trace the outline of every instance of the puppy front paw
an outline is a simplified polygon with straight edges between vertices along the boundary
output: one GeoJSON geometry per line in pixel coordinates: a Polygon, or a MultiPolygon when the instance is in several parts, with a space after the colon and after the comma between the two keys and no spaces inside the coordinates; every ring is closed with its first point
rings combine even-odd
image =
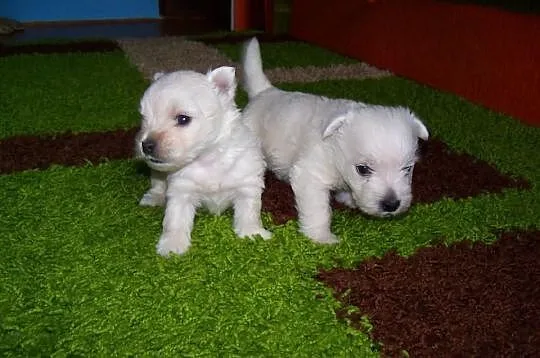
{"type": "Polygon", "coordinates": [[[157,193],[150,190],[144,194],[139,203],[140,206],[164,206],[165,204],[165,195],[161,193],[157,193]]]}
{"type": "Polygon", "coordinates": [[[171,254],[176,254],[180,255],[186,252],[189,248],[191,246],[190,239],[185,237],[185,235],[177,233],[177,234],[173,233],[161,234],[161,236],[156,246],[158,254],[164,257],[167,257],[171,254]]]}
{"type": "Polygon", "coordinates": [[[248,229],[244,229],[240,230],[239,229],[235,230],[237,235],[242,238],[245,237],[252,237],[254,236],[259,235],[265,240],[267,240],[271,238],[272,234],[271,232],[261,227],[261,228],[248,229]]]}
{"type": "Polygon", "coordinates": [[[321,244],[328,244],[328,245],[340,243],[338,237],[329,231],[327,232],[307,232],[303,230],[301,231],[307,236],[314,242],[321,244]]]}

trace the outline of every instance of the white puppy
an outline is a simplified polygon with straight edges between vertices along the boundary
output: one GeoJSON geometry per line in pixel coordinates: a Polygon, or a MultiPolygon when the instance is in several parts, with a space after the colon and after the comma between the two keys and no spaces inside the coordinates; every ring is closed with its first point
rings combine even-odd
{"type": "Polygon", "coordinates": [[[234,205],[234,226],[236,234],[241,237],[259,235],[266,239],[272,235],[262,227],[260,216],[265,165],[258,140],[240,120],[240,113],[234,101],[236,87],[235,70],[231,67],[220,67],[205,75],[191,71],[181,71],[165,74],[156,74],[153,82],[145,92],[140,103],[140,112],[142,116],[142,125],[136,140],[136,153],[153,169],[150,189],[141,199],[140,204],[150,206],[165,205],[163,231],[157,245],[157,252],[165,257],[170,253],[182,254],[189,248],[191,235],[196,208],[203,205],[211,212],[218,214],[230,206],[234,205]]]}
{"type": "Polygon", "coordinates": [[[401,107],[388,107],[371,105],[343,99],[333,99],[304,93],[283,91],[271,85],[263,71],[258,41],[254,38],[245,45],[243,56],[243,81],[250,100],[243,114],[243,120],[260,138],[268,166],[279,178],[290,182],[295,195],[301,231],[317,243],[336,243],[337,239],[330,229],[331,220],[330,193],[335,191],[337,200],[351,207],[356,207],[368,214],[381,217],[399,214],[408,209],[412,200],[411,185],[413,169],[417,156],[418,138],[428,139],[428,131],[419,119],[408,109],[401,107]]]}

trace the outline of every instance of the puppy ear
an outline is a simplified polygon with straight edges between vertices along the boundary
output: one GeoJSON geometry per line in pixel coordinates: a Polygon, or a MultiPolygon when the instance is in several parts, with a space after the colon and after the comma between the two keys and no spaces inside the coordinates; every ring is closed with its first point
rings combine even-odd
{"type": "Polygon", "coordinates": [[[322,137],[324,139],[332,135],[343,126],[343,125],[347,119],[348,115],[347,114],[343,114],[332,118],[332,119],[328,121],[325,128],[324,129],[322,137]]]}
{"type": "Polygon", "coordinates": [[[234,99],[235,94],[237,85],[235,75],[235,68],[227,66],[222,66],[212,71],[208,72],[207,76],[210,81],[215,85],[219,92],[219,94],[224,96],[228,100],[234,99]]]}
{"type": "Polygon", "coordinates": [[[428,140],[429,136],[429,133],[426,127],[416,115],[416,114],[411,111],[410,112],[410,117],[413,123],[413,125],[416,129],[417,136],[421,139],[424,140],[428,140]]]}
{"type": "Polygon", "coordinates": [[[158,72],[154,74],[152,78],[153,81],[155,81],[162,77],[164,74],[165,76],[165,72],[158,72]]]}

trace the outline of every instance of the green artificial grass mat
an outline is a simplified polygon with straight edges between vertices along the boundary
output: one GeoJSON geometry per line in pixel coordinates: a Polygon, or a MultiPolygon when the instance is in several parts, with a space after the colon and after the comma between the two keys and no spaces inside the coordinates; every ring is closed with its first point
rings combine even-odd
{"type": "MultiPolygon", "coordinates": [[[[138,102],[148,83],[121,51],[106,53],[84,53],[19,55],[0,57],[0,94],[0,110],[9,120],[3,121],[0,133],[0,139],[17,135],[29,135],[56,134],[68,131],[79,132],[91,132],[133,127],[139,124],[138,102]]],[[[283,66],[290,67],[309,65],[323,66],[340,63],[353,63],[357,61],[308,44],[296,42],[266,43],[262,45],[265,67],[270,68],[283,66]],[[296,53],[302,53],[306,56],[297,57],[296,53]]],[[[241,44],[224,44],[216,46],[230,57],[237,57],[241,44]]],[[[65,43],[55,39],[52,43],[65,43]]]]}
{"type": "Polygon", "coordinates": [[[95,355],[160,353],[170,355],[214,355],[268,356],[270,351],[277,355],[320,356],[369,356],[372,345],[363,334],[356,333],[336,319],[333,310],[337,306],[330,293],[312,278],[320,267],[352,264],[373,255],[381,255],[392,247],[405,254],[442,238],[450,242],[466,237],[475,240],[492,240],[491,229],[504,227],[525,226],[540,222],[538,193],[510,191],[501,196],[484,196],[460,202],[446,200],[430,205],[416,205],[405,218],[398,220],[374,220],[339,212],[335,213],[333,228],[343,241],[338,246],[318,246],[298,234],[295,222],[272,228],[275,237],[270,241],[238,239],[234,236],[230,211],[219,217],[198,213],[193,234],[193,247],[183,256],[167,260],[156,256],[154,246],[161,230],[162,209],[138,207],[137,202],[148,184],[146,177],[137,173],[133,161],[107,163],[96,167],[74,168],[57,167],[43,172],[32,171],[0,177],[0,185],[9,194],[0,202],[0,232],[3,254],[0,258],[1,312],[0,352],[7,356],[26,356],[62,354],[95,355]]]}
{"type": "Polygon", "coordinates": [[[150,352],[179,356],[218,355],[220,351],[228,355],[267,356],[269,352],[307,356],[313,353],[324,356],[370,354],[370,345],[366,338],[336,321],[333,311],[335,304],[328,292],[310,278],[326,248],[317,247],[298,235],[294,225],[274,229],[276,238],[270,241],[237,239],[233,233],[231,213],[219,217],[202,214],[197,216],[192,250],[182,257],[165,260],[155,255],[155,244],[161,229],[161,209],[142,208],[136,204],[147,185],[147,178],[136,173],[133,162],[126,161],[85,168],[56,168],[43,172],[28,172],[0,177],[0,185],[12,194],[0,203],[3,255],[0,259],[1,313],[0,351],[5,356],[66,355],[139,355],[150,352]]]}
{"type": "MultiPolygon", "coordinates": [[[[357,357],[378,356],[379,345],[337,319],[333,310],[339,306],[329,290],[313,278],[320,267],[351,266],[371,256],[380,256],[392,248],[407,256],[418,248],[441,242],[449,243],[466,239],[489,242],[495,239],[494,230],[540,227],[540,159],[536,152],[540,146],[540,128],[532,128],[454,96],[400,78],[391,77],[382,79],[326,81],[302,84],[282,84],[282,88],[355,99],[372,103],[409,105],[426,123],[432,134],[448,143],[453,149],[468,152],[495,165],[503,172],[526,177],[533,184],[530,191],[507,190],[501,195],[489,194],[457,201],[444,199],[432,204],[416,205],[402,218],[380,220],[338,211],[333,215],[333,229],[343,242],[334,246],[317,246],[298,233],[296,221],[275,227],[265,214],[265,225],[275,233],[271,241],[238,239],[233,233],[231,211],[217,217],[199,211],[195,222],[191,249],[184,256],[164,260],[154,252],[161,229],[163,209],[138,207],[138,201],[150,183],[137,163],[127,160],[75,168],[56,166],[46,171],[29,171],[0,176],[0,348],[1,357],[51,356],[130,356],[357,357]]],[[[97,54],[29,55],[0,58],[0,109],[8,119],[0,128],[1,139],[16,134],[39,134],[66,131],[93,131],[138,125],[137,105],[146,82],[120,53],[97,54]]],[[[284,47],[290,66],[297,66],[293,55],[303,47],[284,47]]],[[[245,94],[239,93],[239,104],[245,105],[245,94]]],[[[262,44],[263,52],[275,44],[262,44]]]]}
{"type": "MultiPolygon", "coordinates": [[[[302,42],[289,41],[287,42],[265,42],[260,44],[261,54],[264,64],[264,69],[270,69],[280,67],[289,68],[301,66],[327,66],[335,64],[350,64],[359,63],[359,61],[348,57],[343,56],[317,46],[302,42]]],[[[243,43],[237,43],[231,44],[226,43],[222,44],[214,44],[212,45],[225,54],[234,61],[239,62],[242,51],[243,43]]]]}
{"type": "Polygon", "coordinates": [[[139,99],[148,84],[121,51],[108,53],[84,53],[33,55],[20,55],[0,57],[0,111],[4,117],[0,133],[0,138],[18,135],[54,134],[70,130],[76,132],[98,131],[121,128],[131,128],[139,123],[138,108],[139,99]]]}
{"type": "Polygon", "coordinates": [[[372,255],[381,255],[393,247],[405,255],[436,240],[456,241],[466,237],[473,240],[493,240],[492,229],[519,226],[526,227],[540,222],[539,192],[510,191],[501,196],[487,195],[459,202],[446,200],[430,205],[416,205],[403,220],[375,220],[340,212],[335,212],[333,228],[343,241],[337,246],[318,246],[298,234],[295,222],[272,228],[275,237],[271,241],[237,239],[232,230],[231,212],[219,217],[198,213],[193,234],[193,247],[183,256],[166,260],[156,256],[154,248],[161,229],[162,210],[158,208],[141,208],[136,203],[148,185],[147,177],[137,173],[134,162],[124,161],[83,168],[56,168],[42,172],[31,171],[0,177],[0,185],[9,195],[3,197],[0,204],[0,232],[3,254],[0,258],[1,312],[0,352],[7,356],[25,356],[62,354],[95,355],[160,353],[170,355],[218,355],[267,356],[270,351],[278,355],[319,356],[366,356],[371,353],[372,345],[365,336],[338,322],[332,309],[337,306],[329,291],[312,279],[318,268],[353,264],[372,255]]]}

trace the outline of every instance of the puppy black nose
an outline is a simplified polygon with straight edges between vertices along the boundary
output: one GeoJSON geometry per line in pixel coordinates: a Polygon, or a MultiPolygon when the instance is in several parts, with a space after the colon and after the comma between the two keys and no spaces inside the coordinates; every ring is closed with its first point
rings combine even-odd
{"type": "Polygon", "coordinates": [[[147,155],[151,155],[153,154],[156,147],[156,142],[152,139],[144,139],[146,140],[142,141],[142,149],[143,153],[147,155]]]}
{"type": "Polygon", "coordinates": [[[396,211],[399,207],[400,205],[400,201],[393,197],[385,199],[381,202],[381,207],[384,212],[388,212],[388,213],[396,211]]]}

